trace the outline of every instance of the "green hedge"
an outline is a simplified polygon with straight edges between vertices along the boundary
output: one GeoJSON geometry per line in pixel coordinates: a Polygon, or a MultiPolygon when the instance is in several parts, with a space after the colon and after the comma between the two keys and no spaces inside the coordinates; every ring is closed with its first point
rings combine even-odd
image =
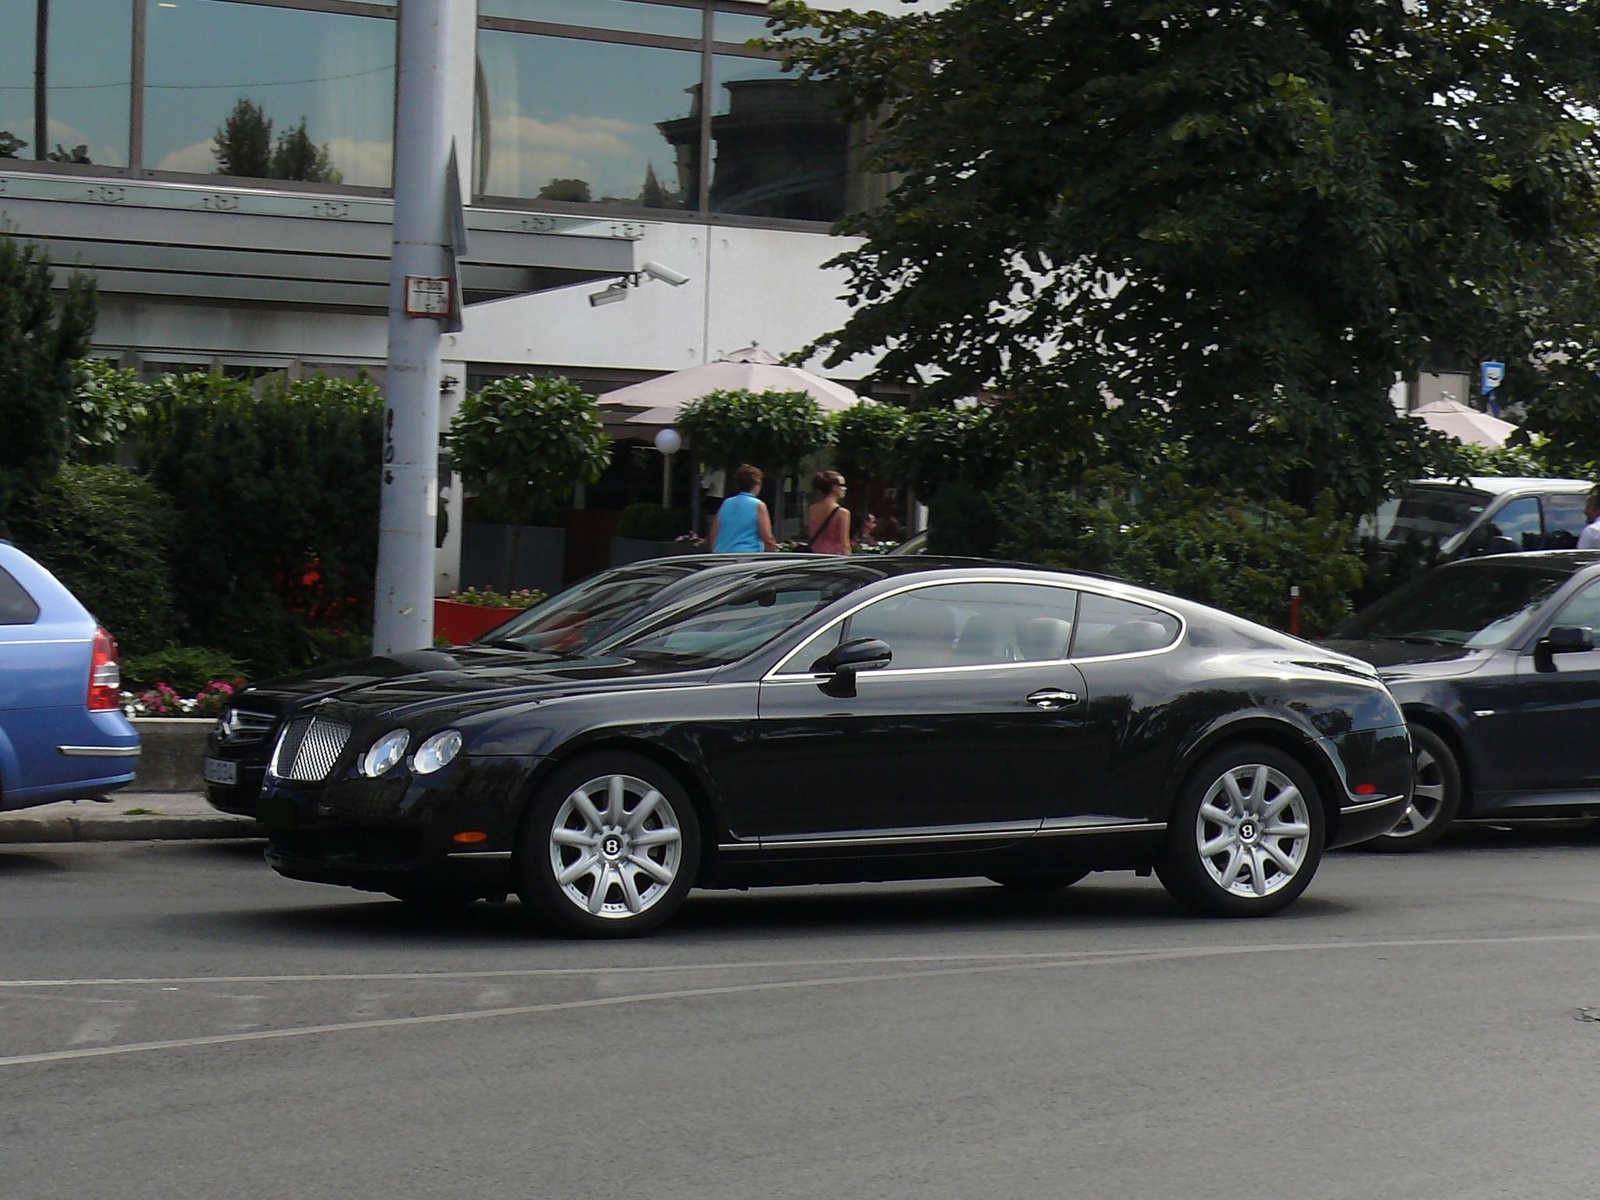
{"type": "Polygon", "coordinates": [[[625,507],[620,514],[616,530],[616,536],[656,541],[670,541],[689,531],[690,515],[687,509],[669,508],[653,503],[637,503],[625,507]]]}
{"type": "Polygon", "coordinates": [[[173,586],[167,560],[175,533],[175,513],[166,495],[129,468],[66,464],[44,490],[19,506],[13,520],[16,543],[51,570],[117,639],[121,650],[130,654],[147,653],[164,645],[176,629],[173,586]]]}

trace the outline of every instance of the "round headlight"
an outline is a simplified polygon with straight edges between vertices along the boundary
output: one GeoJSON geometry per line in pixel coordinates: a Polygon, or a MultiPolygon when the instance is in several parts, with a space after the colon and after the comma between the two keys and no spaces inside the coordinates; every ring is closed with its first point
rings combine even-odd
{"type": "Polygon", "coordinates": [[[413,768],[416,774],[426,774],[434,772],[449,764],[460,752],[463,742],[461,732],[454,730],[447,730],[430,736],[420,747],[413,758],[413,768]]]}
{"type": "Polygon", "coordinates": [[[409,741],[409,732],[403,729],[392,731],[381,738],[374,744],[364,757],[361,764],[361,770],[364,775],[375,778],[382,775],[401,761],[409,741]]]}

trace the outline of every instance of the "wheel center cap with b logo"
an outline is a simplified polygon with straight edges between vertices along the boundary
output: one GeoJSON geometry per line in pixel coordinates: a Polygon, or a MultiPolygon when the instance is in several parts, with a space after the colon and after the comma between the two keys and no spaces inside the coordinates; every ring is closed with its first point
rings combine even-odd
{"type": "Polygon", "coordinates": [[[600,844],[600,851],[605,857],[613,859],[620,858],[624,853],[626,846],[625,839],[619,833],[608,833],[602,837],[600,844]]]}
{"type": "Polygon", "coordinates": [[[1247,819],[1241,823],[1238,829],[1238,834],[1241,841],[1248,843],[1254,843],[1257,839],[1261,829],[1254,820],[1247,819]]]}

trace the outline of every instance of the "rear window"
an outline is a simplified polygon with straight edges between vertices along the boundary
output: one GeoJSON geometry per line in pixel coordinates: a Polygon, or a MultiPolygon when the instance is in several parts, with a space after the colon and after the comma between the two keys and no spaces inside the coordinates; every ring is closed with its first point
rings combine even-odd
{"type": "Polygon", "coordinates": [[[0,625],[27,625],[36,622],[40,613],[39,606],[17,580],[4,569],[0,567],[0,625]]]}

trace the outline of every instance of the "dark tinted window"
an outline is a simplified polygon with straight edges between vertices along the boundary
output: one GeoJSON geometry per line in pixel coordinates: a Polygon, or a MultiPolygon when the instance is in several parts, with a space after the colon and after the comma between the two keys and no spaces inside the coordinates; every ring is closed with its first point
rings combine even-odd
{"type": "Polygon", "coordinates": [[[975,583],[931,586],[884,599],[849,618],[846,638],[874,637],[888,644],[893,654],[892,669],[968,666],[1066,658],[1076,611],[1077,593],[1071,588],[1009,583],[975,583]]]}
{"type": "Polygon", "coordinates": [[[1541,549],[1542,533],[1538,500],[1533,497],[1522,497],[1508,502],[1491,516],[1473,536],[1474,549],[1492,552],[1541,549]]]}
{"type": "Polygon", "coordinates": [[[1567,495],[1552,495],[1544,497],[1545,533],[1544,546],[1548,549],[1571,549],[1576,547],[1578,535],[1587,523],[1584,517],[1584,496],[1580,494],[1567,495]]]}
{"type": "Polygon", "coordinates": [[[1334,637],[1352,640],[1372,639],[1496,648],[1508,641],[1569,577],[1569,573],[1490,560],[1437,570],[1381,600],[1340,627],[1334,637]]]}
{"type": "Polygon", "coordinates": [[[17,580],[3,569],[0,569],[0,625],[22,625],[34,623],[40,614],[39,606],[17,580]]]}
{"type": "Polygon", "coordinates": [[[1372,536],[1383,542],[1397,544],[1412,540],[1435,544],[1467,528],[1487,506],[1492,499],[1490,495],[1468,488],[1443,485],[1411,486],[1399,496],[1384,502],[1373,516],[1364,519],[1358,530],[1363,536],[1372,536]]]}
{"type": "Polygon", "coordinates": [[[1176,617],[1156,609],[1120,599],[1085,593],[1081,600],[1077,629],[1072,646],[1072,658],[1082,658],[1156,650],[1172,644],[1177,639],[1180,623],[1176,617]]]}
{"type": "Polygon", "coordinates": [[[1564,604],[1554,622],[1555,626],[1581,627],[1600,631],[1600,581],[1589,585],[1564,604]]]}

